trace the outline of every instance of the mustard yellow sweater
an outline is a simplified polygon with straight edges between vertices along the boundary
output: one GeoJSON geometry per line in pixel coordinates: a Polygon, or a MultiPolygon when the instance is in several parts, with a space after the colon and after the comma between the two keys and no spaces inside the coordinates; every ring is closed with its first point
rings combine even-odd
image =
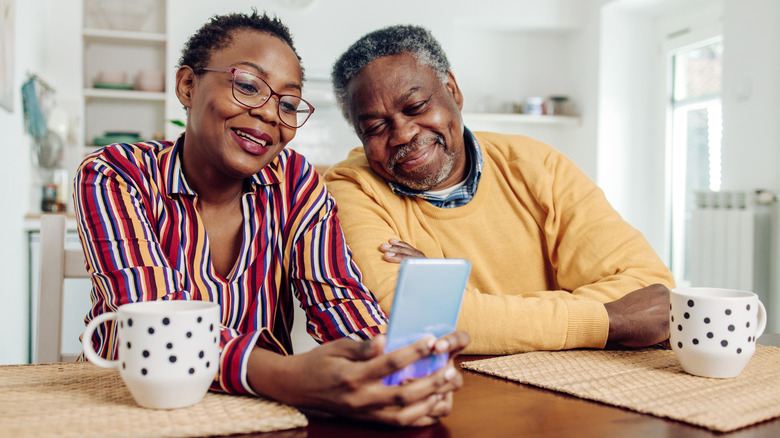
{"type": "Polygon", "coordinates": [[[673,287],[673,277],[641,234],[621,218],[608,202],[600,189],[564,155],[547,145],[527,137],[475,132],[483,154],[484,168],[475,197],[466,205],[455,208],[438,208],[421,199],[398,196],[392,193],[386,182],[370,170],[362,148],[354,149],[345,161],[334,166],[325,175],[326,186],[337,201],[339,219],[365,283],[376,295],[383,309],[390,312],[399,265],[383,261],[378,246],[394,237],[407,242],[432,258],[466,258],[473,264],[457,327],[470,334],[472,341],[465,354],[507,354],[525,351],[604,347],[608,336],[608,316],[603,305],[639,288],[655,283],[673,287]]]}

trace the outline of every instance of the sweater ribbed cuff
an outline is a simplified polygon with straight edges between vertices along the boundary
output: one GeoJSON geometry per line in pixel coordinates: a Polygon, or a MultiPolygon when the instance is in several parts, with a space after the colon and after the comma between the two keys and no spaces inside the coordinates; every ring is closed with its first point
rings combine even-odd
{"type": "Polygon", "coordinates": [[[567,301],[568,313],[568,327],[564,349],[581,348],[596,348],[600,349],[605,347],[608,338],[609,330],[609,318],[604,304],[596,301],[586,300],[567,301]]]}

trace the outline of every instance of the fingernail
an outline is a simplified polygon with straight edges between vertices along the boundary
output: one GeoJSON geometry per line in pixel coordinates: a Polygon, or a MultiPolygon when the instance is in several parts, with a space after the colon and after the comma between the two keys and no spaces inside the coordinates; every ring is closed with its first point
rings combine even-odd
{"type": "Polygon", "coordinates": [[[456,377],[457,373],[457,371],[452,367],[448,367],[445,371],[444,376],[447,381],[451,381],[452,380],[456,377]]]}
{"type": "Polygon", "coordinates": [[[389,244],[382,244],[381,243],[380,248],[385,249],[390,249],[392,246],[389,244]]]}
{"type": "Polygon", "coordinates": [[[399,243],[399,240],[395,239],[391,239],[389,240],[392,244],[396,244],[399,243]]]}
{"type": "Polygon", "coordinates": [[[397,254],[393,252],[386,252],[385,254],[390,257],[393,257],[397,254]]]}
{"type": "Polygon", "coordinates": [[[432,338],[428,340],[427,345],[430,350],[433,350],[434,348],[435,342],[436,344],[436,339],[434,338],[432,338]]]}
{"type": "Polygon", "coordinates": [[[450,346],[449,342],[443,339],[441,339],[436,342],[435,346],[436,351],[441,352],[447,352],[450,346]]]}

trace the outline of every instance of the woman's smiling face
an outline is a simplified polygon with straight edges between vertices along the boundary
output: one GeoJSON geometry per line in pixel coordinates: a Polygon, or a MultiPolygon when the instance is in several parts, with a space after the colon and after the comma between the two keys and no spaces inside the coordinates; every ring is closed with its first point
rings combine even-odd
{"type": "MultiPolygon", "coordinates": [[[[177,77],[177,95],[188,111],[188,117],[184,147],[184,163],[188,179],[195,173],[206,172],[208,178],[243,179],[255,174],[272,161],[295,135],[296,130],[281,123],[278,114],[278,98],[274,96],[259,108],[250,108],[240,103],[234,98],[232,90],[232,74],[228,72],[196,72],[187,66],[180,68],[177,77]]],[[[297,56],[286,42],[269,33],[246,29],[233,31],[230,44],[212,52],[207,67],[214,68],[235,68],[247,71],[263,79],[277,93],[301,96],[302,72],[297,56]]]]}

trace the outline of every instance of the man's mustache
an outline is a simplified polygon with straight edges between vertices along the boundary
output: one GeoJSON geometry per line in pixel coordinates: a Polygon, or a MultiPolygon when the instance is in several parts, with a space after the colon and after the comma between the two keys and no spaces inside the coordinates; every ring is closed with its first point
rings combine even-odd
{"type": "Polygon", "coordinates": [[[443,136],[439,134],[433,134],[422,138],[415,137],[408,143],[402,146],[397,147],[395,152],[392,157],[388,160],[387,169],[392,172],[395,168],[398,162],[411,153],[425,146],[428,146],[434,144],[438,144],[445,147],[445,142],[443,136]]]}

